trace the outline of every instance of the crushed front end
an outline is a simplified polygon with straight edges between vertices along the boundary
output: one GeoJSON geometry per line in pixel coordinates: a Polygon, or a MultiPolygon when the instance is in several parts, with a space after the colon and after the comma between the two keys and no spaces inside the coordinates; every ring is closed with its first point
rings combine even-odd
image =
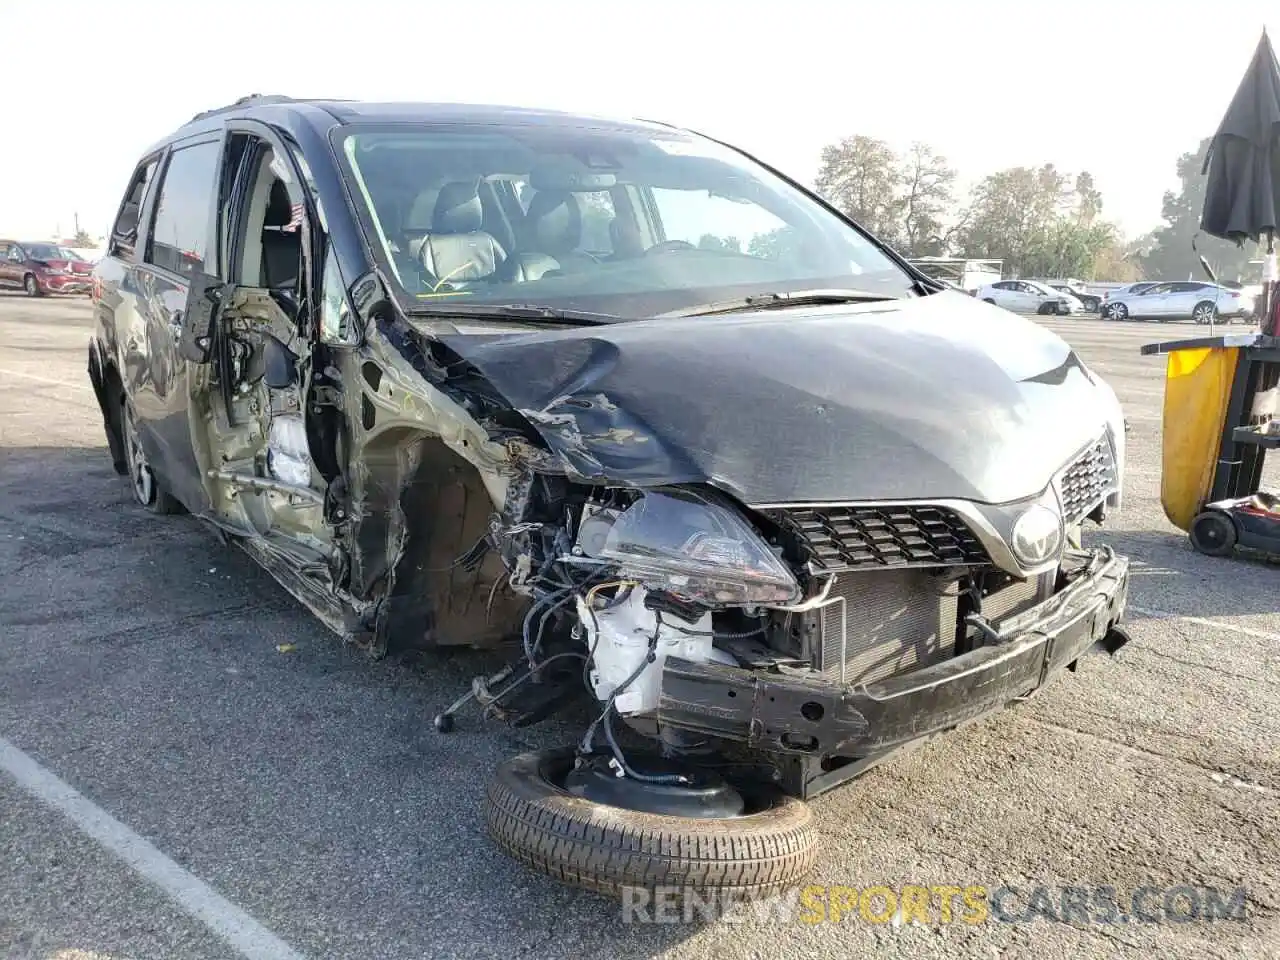
{"type": "Polygon", "coordinates": [[[543,665],[559,658],[581,666],[571,682],[586,684],[603,709],[578,746],[580,757],[600,756],[617,774],[633,773],[614,723],[620,721],[667,756],[711,764],[732,763],[807,799],[856,775],[908,743],[945,731],[1030,694],[1097,644],[1113,653],[1122,643],[1129,562],[1106,547],[1082,549],[1078,531],[1087,520],[1099,521],[1119,494],[1124,440],[1110,426],[1068,460],[1039,496],[1000,505],[954,500],[745,506],[706,485],[670,485],[646,490],[583,486],[563,478],[531,477],[492,531],[516,588],[533,598],[522,632],[527,674],[538,680],[543,665]]]}

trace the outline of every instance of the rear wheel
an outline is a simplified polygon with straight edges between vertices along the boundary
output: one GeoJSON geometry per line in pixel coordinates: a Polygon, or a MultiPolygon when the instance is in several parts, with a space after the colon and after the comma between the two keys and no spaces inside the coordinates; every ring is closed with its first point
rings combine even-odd
{"type": "Polygon", "coordinates": [[[995,305],[995,300],[992,298],[984,298],[983,302],[988,304],[995,305]]]}
{"type": "Polygon", "coordinates": [[[123,437],[128,478],[135,501],[151,512],[162,515],[176,514],[182,511],[182,505],[161,486],[149,465],[141,445],[132,405],[126,396],[122,401],[122,411],[123,437]]]}
{"type": "Polygon", "coordinates": [[[1233,552],[1237,539],[1237,534],[1235,526],[1229,515],[1219,510],[1206,510],[1195,517],[1190,528],[1189,535],[1193,546],[1197,551],[1210,556],[1221,557],[1229,556],[1233,552]]]}
{"type": "Polygon", "coordinates": [[[29,273],[25,275],[23,284],[24,290],[29,297],[40,297],[42,294],[38,281],[34,274],[29,273]]]}
{"type": "MultiPolygon", "coordinates": [[[[700,777],[693,787],[666,787],[613,777],[610,770],[574,770],[574,748],[522,754],[500,765],[487,790],[484,816],[490,836],[506,852],[529,867],[569,885],[617,897],[629,889],[716,892],[731,890],[749,896],[768,896],[798,885],[812,869],[818,854],[818,835],[805,802],[768,790],[747,798],[741,812],[734,812],[732,798],[744,798],[714,776],[700,777]],[[588,799],[593,790],[611,792],[633,787],[633,808],[588,799]],[[706,815],[680,815],[652,810],[700,810],[706,815]]],[[[628,765],[650,769],[637,757],[628,765]]]]}
{"type": "Polygon", "coordinates": [[[1192,319],[1198,324],[1208,324],[1213,322],[1217,316],[1217,312],[1215,304],[1210,301],[1203,301],[1195,305],[1192,314],[1192,319]]]}

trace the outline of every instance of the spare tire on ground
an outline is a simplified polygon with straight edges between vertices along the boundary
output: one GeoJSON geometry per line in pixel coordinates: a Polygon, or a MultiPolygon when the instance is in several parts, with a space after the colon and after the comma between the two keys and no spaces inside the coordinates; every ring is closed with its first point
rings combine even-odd
{"type": "Polygon", "coordinates": [[[574,748],[521,754],[501,764],[489,785],[484,803],[487,831],[499,846],[526,866],[569,885],[620,898],[626,889],[696,891],[701,894],[730,892],[745,899],[773,895],[798,885],[813,868],[818,852],[818,836],[806,803],[772,790],[750,795],[743,815],[705,818],[649,813],[598,803],[570,793],[562,786],[574,760],[574,748]]]}

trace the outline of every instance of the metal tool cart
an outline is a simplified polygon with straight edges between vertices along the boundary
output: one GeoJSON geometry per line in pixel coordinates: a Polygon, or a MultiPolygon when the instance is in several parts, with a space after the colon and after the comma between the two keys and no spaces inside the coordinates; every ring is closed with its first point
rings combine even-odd
{"type": "Polygon", "coordinates": [[[1280,378],[1280,337],[1253,333],[1162,342],[1142,346],[1142,355],[1167,355],[1163,424],[1161,502],[1168,519],[1188,534],[1196,550],[1212,556],[1230,556],[1238,545],[1280,557],[1280,497],[1260,490],[1266,451],[1280,446],[1280,421],[1275,418],[1280,378]]]}

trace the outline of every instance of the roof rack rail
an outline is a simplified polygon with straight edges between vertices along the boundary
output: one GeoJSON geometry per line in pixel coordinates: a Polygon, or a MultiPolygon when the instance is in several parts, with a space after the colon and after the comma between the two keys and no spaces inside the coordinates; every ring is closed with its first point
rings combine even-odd
{"type": "Polygon", "coordinates": [[[193,116],[188,122],[194,122],[200,120],[247,105],[266,105],[297,102],[294,98],[283,95],[276,95],[250,94],[237,100],[230,104],[200,112],[193,116]]]}

